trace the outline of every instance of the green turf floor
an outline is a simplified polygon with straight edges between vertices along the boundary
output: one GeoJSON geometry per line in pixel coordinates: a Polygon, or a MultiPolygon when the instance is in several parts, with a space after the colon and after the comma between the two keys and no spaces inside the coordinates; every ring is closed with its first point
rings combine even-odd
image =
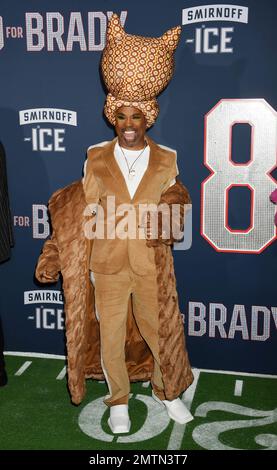
{"type": "Polygon", "coordinates": [[[91,380],[87,380],[87,396],[79,407],[71,404],[66,384],[66,377],[61,380],[56,379],[64,366],[64,360],[44,359],[25,357],[6,356],[6,363],[9,381],[7,386],[0,388],[0,450],[22,450],[32,449],[45,450],[55,449],[66,450],[104,450],[121,449],[141,450],[182,449],[186,450],[199,449],[277,449],[277,379],[200,372],[192,403],[191,410],[195,417],[194,421],[185,426],[176,424],[168,418],[165,409],[151,399],[151,388],[139,383],[131,385],[132,396],[129,403],[129,408],[132,426],[129,434],[113,436],[107,424],[108,410],[103,403],[103,398],[107,392],[106,384],[91,380]],[[21,376],[14,375],[26,361],[33,361],[21,376]],[[237,397],[234,392],[237,381],[242,383],[241,393],[237,397]]]}

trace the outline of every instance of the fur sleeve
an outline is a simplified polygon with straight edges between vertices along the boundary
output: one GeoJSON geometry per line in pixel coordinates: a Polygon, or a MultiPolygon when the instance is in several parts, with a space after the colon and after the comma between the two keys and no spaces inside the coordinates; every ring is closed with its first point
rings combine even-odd
{"type": "Polygon", "coordinates": [[[56,282],[59,278],[60,265],[59,254],[55,236],[55,233],[53,233],[51,238],[44,243],[43,250],[39,258],[35,273],[35,276],[38,281],[42,283],[47,283],[56,282]]]}

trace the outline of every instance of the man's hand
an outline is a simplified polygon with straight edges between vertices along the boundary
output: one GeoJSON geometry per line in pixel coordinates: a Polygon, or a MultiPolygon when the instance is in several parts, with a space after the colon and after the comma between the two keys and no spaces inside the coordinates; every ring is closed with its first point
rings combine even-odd
{"type": "Polygon", "coordinates": [[[148,247],[158,246],[162,244],[171,245],[176,241],[180,241],[183,237],[186,208],[192,203],[187,188],[179,181],[178,181],[168,189],[161,197],[160,203],[157,211],[151,213],[148,211],[145,213],[143,218],[144,224],[146,243],[148,247]]]}

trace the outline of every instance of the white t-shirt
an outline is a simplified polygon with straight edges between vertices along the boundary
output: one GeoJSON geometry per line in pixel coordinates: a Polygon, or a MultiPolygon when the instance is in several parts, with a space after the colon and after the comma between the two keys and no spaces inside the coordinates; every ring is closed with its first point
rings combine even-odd
{"type": "Polygon", "coordinates": [[[150,149],[149,145],[147,145],[143,152],[141,148],[140,150],[129,150],[124,148],[122,153],[122,151],[117,141],[115,145],[114,152],[115,158],[118,164],[123,175],[131,198],[133,197],[140,182],[148,166],[149,161],[150,149]],[[131,168],[135,170],[135,174],[131,180],[128,176],[129,174],[127,164],[124,157],[123,152],[124,152],[130,169],[133,163],[135,164],[131,168]]]}

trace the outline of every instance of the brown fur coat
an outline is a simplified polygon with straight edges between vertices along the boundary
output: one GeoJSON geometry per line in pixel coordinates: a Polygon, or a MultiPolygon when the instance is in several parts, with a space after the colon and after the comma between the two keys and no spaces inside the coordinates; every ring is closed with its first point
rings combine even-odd
{"type": "MultiPolygon", "coordinates": [[[[89,257],[92,242],[85,237],[83,227],[88,219],[83,215],[86,205],[82,182],[77,181],[53,194],[49,202],[49,208],[53,230],[52,235],[45,243],[36,268],[36,278],[43,283],[56,282],[62,273],[65,304],[68,381],[72,402],[79,405],[86,393],[85,378],[104,380],[100,357],[100,342],[99,325],[95,315],[94,298],[94,289],[89,277],[89,257]]],[[[193,378],[186,350],[183,325],[179,309],[171,246],[174,240],[146,242],[154,246],[159,298],[159,336],[161,369],[163,376],[166,398],[170,400],[176,397],[192,383],[193,378]]],[[[132,313],[132,303],[130,298],[125,349],[128,373],[131,381],[150,380],[153,370],[153,359],[149,349],[139,332],[132,313]]],[[[182,183],[178,182],[171,186],[163,196],[163,202],[185,204],[191,202],[187,191],[182,183]]]]}

